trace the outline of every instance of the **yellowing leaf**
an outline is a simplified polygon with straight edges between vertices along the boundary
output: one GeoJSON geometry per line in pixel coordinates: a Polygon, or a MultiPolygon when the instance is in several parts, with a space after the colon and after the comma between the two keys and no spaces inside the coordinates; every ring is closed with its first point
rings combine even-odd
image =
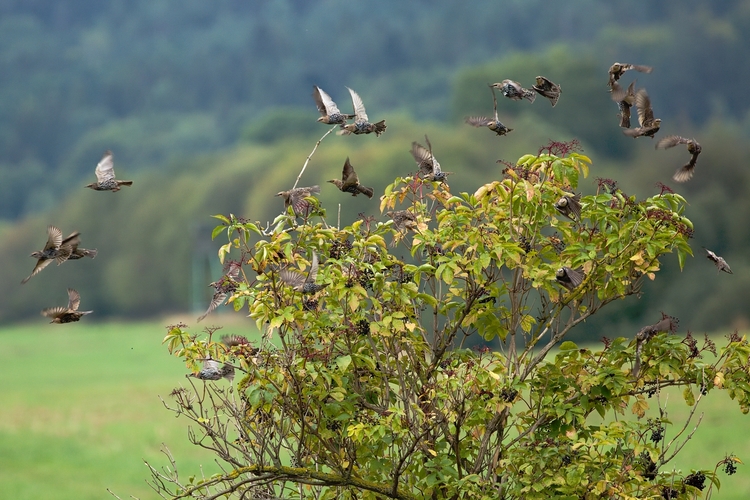
{"type": "Polygon", "coordinates": [[[714,378],[713,382],[715,387],[719,388],[719,389],[723,388],[725,377],[723,372],[717,372],[717,373],[714,378]]]}

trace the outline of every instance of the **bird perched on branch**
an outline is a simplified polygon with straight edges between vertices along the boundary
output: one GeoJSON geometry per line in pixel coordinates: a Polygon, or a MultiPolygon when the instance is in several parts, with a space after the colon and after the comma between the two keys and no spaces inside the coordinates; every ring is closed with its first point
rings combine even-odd
{"type": "Polygon", "coordinates": [[[491,86],[501,91],[503,95],[513,100],[520,100],[524,98],[533,103],[537,95],[534,91],[523,88],[519,83],[508,79],[506,79],[501,82],[492,84],[491,86]]]}
{"type": "Polygon", "coordinates": [[[313,251],[313,254],[310,268],[306,276],[301,272],[289,269],[285,269],[279,272],[279,276],[283,282],[290,286],[296,291],[306,294],[314,294],[326,287],[328,285],[319,285],[315,283],[318,274],[319,264],[317,253],[313,251]]]}
{"type": "Polygon", "coordinates": [[[635,93],[634,89],[635,81],[634,81],[624,90],[616,81],[611,87],[611,97],[618,105],[620,120],[620,127],[625,128],[630,128],[631,108],[635,103],[635,93]]]}
{"type": "Polygon", "coordinates": [[[418,174],[423,178],[432,181],[444,182],[446,178],[451,172],[444,172],[432,152],[431,144],[426,134],[425,140],[429,148],[424,147],[415,141],[412,144],[411,153],[417,164],[419,169],[418,174]]]}
{"type": "Polygon", "coordinates": [[[317,108],[322,116],[317,119],[317,121],[326,124],[336,124],[345,125],[347,119],[355,118],[355,114],[344,114],[340,112],[336,104],[329,95],[320,88],[314,85],[312,95],[315,101],[317,108]]]}
{"type": "Polygon", "coordinates": [[[218,361],[211,359],[204,360],[203,368],[197,373],[192,373],[188,375],[202,380],[210,380],[215,381],[225,378],[232,382],[235,375],[235,370],[233,366],[227,363],[221,364],[218,361]]]}
{"type": "Polygon", "coordinates": [[[581,202],[580,204],[581,195],[580,193],[573,196],[566,195],[560,198],[554,205],[555,209],[564,216],[575,221],[581,219],[581,202]]]}
{"type": "Polygon", "coordinates": [[[110,191],[115,192],[121,190],[120,186],[131,186],[134,181],[124,181],[116,180],[113,165],[113,155],[111,151],[107,150],[97,165],[95,171],[97,182],[89,184],[85,186],[94,190],[101,191],[110,191]]]}
{"type": "Polygon", "coordinates": [[[229,295],[235,291],[239,285],[241,268],[241,263],[236,261],[230,261],[228,264],[228,271],[222,278],[209,284],[215,289],[212,299],[205,313],[198,318],[197,322],[201,321],[218,307],[225,302],[229,295]]]}
{"type": "Polygon", "coordinates": [[[559,99],[561,92],[562,92],[561,87],[543,76],[536,76],[536,85],[531,87],[539,94],[548,99],[551,103],[552,107],[554,107],[559,99]]]}
{"type": "Polygon", "coordinates": [[[41,311],[41,315],[52,318],[51,323],[56,323],[60,324],[74,322],[78,321],[85,315],[92,313],[94,311],[79,311],[80,299],[80,294],[75,290],[71,288],[67,288],[69,300],[67,307],[61,306],[51,308],[47,308],[41,311]]]}
{"type": "Polygon", "coordinates": [[[320,194],[320,187],[316,184],[315,186],[298,188],[279,192],[276,196],[283,197],[285,209],[292,205],[294,214],[299,217],[305,217],[309,215],[313,208],[312,204],[304,198],[310,197],[314,194],[320,194]]]}
{"type": "Polygon", "coordinates": [[[556,281],[568,290],[572,290],[581,284],[584,278],[584,274],[580,271],[575,270],[564,266],[556,271],[556,281]]]}
{"type": "Polygon", "coordinates": [[[360,184],[358,177],[348,157],[347,157],[343,167],[342,176],[341,180],[337,179],[328,180],[328,182],[333,183],[341,192],[351,193],[353,197],[361,193],[369,198],[373,197],[374,192],[372,188],[366,187],[360,184]]]}
{"type": "Polygon", "coordinates": [[[38,259],[36,264],[30,275],[20,282],[24,285],[32,277],[40,272],[54,260],[60,265],[62,263],[69,259],[73,250],[73,243],[75,239],[80,233],[73,233],[63,242],[61,229],[51,225],[47,229],[48,238],[43,250],[34,252],[29,256],[38,259]]]}
{"type": "Polygon", "coordinates": [[[723,271],[730,274],[733,274],[728,264],[725,259],[719,256],[710,250],[709,250],[704,247],[704,249],[707,253],[707,258],[715,263],[716,266],[719,271],[723,271]]]}
{"type": "Polygon", "coordinates": [[[636,335],[636,339],[635,360],[631,374],[633,377],[637,377],[640,371],[641,363],[641,357],[644,344],[647,342],[657,334],[670,331],[675,333],[679,322],[677,318],[662,313],[663,318],[658,322],[656,324],[643,327],[636,335]]]}
{"type": "Polygon", "coordinates": [[[356,134],[354,135],[374,133],[378,136],[385,132],[386,128],[385,120],[375,123],[370,123],[362,100],[358,94],[352,89],[347,87],[348,91],[350,92],[356,121],[352,124],[342,124],[340,134],[343,135],[356,134]]]}
{"type": "Polygon", "coordinates": [[[635,104],[637,108],[640,127],[636,128],[623,130],[623,134],[636,138],[640,136],[647,136],[653,138],[660,128],[661,119],[655,118],[649,97],[645,89],[639,89],[635,95],[635,104]]]}
{"type": "Polygon", "coordinates": [[[656,145],[656,149],[666,149],[671,148],[679,144],[686,144],[688,152],[692,155],[689,162],[677,170],[672,178],[677,182],[686,182],[692,178],[697,160],[702,150],[701,145],[693,139],[689,139],[675,135],[670,135],[659,140],[656,145]]]}
{"type": "Polygon", "coordinates": [[[393,220],[395,226],[400,232],[404,232],[408,230],[414,230],[418,228],[417,218],[415,214],[407,210],[400,210],[398,211],[389,211],[385,213],[393,220]]]}
{"type": "Polygon", "coordinates": [[[475,127],[487,127],[499,136],[505,135],[514,129],[509,128],[499,121],[497,109],[497,101],[494,87],[490,85],[493,101],[494,118],[491,119],[483,116],[472,116],[464,118],[466,123],[475,127]]]}
{"type": "Polygon", "coordinates": [[[629,70],[635,70],[644,73],[651,73],[653,68],[649,66],[641,65],[637,65],[626,63],[621,63],[615,62],[609,69],[608,73],[609,75],[608,84],[611,88],[614,83],[618,81],[625,72],[629,70]]]}

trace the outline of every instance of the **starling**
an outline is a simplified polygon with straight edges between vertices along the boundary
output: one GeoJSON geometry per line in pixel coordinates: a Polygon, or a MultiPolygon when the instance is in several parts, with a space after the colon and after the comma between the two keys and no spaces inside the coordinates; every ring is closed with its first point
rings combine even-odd
{"type": "Polygon", "coordinates": [[[52,262],[52,260],[56,260],[59,265],[69,259],[72,253],[74,241],[80,233],[72,233],[64,242],[62,238],[62,233],[59,228],[50,225],[47,229],[48,239],[42,251],[35,251],[30,256],[38,259],[36,264],[30,275],[20,282],[24,285],[32,277],[40,272],[52,262]]]}
{"type": "Polygon", "coordinates": [[[638,116],[640,126],[638,128],[622,130],[624,134],[635,138],[641,136],[647,136],[653,138],[660,128],[661,119],[655,118],[652,109],[650,99],[645,89],[639,89],[635,96],[635,105],[637,106],[638,116]]]}
{"type": "Polygon", "coordinates": [[[317,253],[313,251],[311,266],[307,276],[300,272],[287,269],[280,271],[279,275],[282,280],[296,291],[306,294],[314,294],[326,287],[328,285],[319,285],[315,283],[319,267],[317,253]]]}
{"type": "Polygon", "coordinates": [[[75,290],[71,288],[67,288],[69,300],[67,307],[60,306],[51,308],[47,308],[41,311],[41,315],[52,318],[51,323],[56,323],[60,324],[65,323],[76,322],[80,320],[82,316],[92,313],[94,311],[78,311],[80,303],[80,294],[75,290]]]}
{"type": "Polygon", "coordinates": [[[659,333],[670,331],[676,331],[678,321],[677,319],[662,313],[664,317],[660,321],[653,325],[649,325],[642,328],[636,335],[636,340],[635,359],[633,369],[631,373],[632,377],[637,377],[639,373],[641,365],[641,357],[644,344],[654,336],[659,333]]]}
{"type": "Polygon", "coordinates": [[[219,306],[224,303],[228,296],[236,290],[239,284],[240,278],[241,264],[235,260],[228,263],[229,268],[226,274],[220,279],[209,284],[215,289],[212,299],[205,313],[198,318],[197,322],[201,321],[219,306]]]}
{"type": "Polygon", "coordinates": [[[298,188],[280,192],[275,196],[281,196],[284,200],[285,210],[291,205],[293,208],[294,214],[299,217],[305,217],[309,215],[313,208],[310,202],[304,199],[320,192],[320,187],[316,184],[315,186],[298,188]]]}
{"type": "Polygon", "coordinates": [[[494,120],[483,116],[473,116],[464,118],[466,123],[475,127],[487,127],[499,136],[505,135],[513,130],[513,129],[506,127],[499,119],[497,111],[497,101],[494,87],[490,86],[493,98],[494,120]]]}
{"type": "Polygon", "coordinates": [[[368,134],[374,132],[378,136],[385,132],[386,128],[385,120],[375,123],[370,123],[364,106],[361,98],[355,91],[347,87],[351,95],[353,107],[355,115],[355,124],[342,124],[340,134],[344,135],[348,135],[352,133],[356,135],[363,134],[368,134]]]}
{"type": "Polygon", "coordinates": [[[415,214],[407,210],[402,210],[398,211],[389,211],[385,213],[391,217],[397,229],[401,232],[408,230],[414,230],[418,228],[417,218],[415,214]]]}
{"type": "Polygon", "coordinates": [[[548,79],[542,76],[536,76],[536,85],[531,88],[537,92],[537,93],[550,100],[552,107],[556,105],[562,91],[560,86],[552,82],[548,79]]]}
{"type": "Polygon", "coordinates": [[[611,97],[617,104],[620,111],[620,127],[625,128],[630,128],[631,107],[635,104],[635,92],[634,90],[635,80],[628,86],[627,90],[623,90],[619,83],[615,82],[611,89],[611,97]]]}
{"type": "Polygon", "coordinates": [[[374,192],[372,188],[366,187],[360,184],[358,177],[347,156],[343,169],[341,180],[337,179],[328,180],[328,182],[333,183],[337,188],[343,192],[350,193],[354,196],[357,196],[360,192],[369,198],[373,197],[374,192]]]}
{"type": "Polygon", "coordinates": [[[61,247],[69,246],[71,250],[71,253],[67,260],[76,260],[85,257],[95,258],[98,253],[96,249],[89,249],[79,248],[80,240],[80,233],[78,232],[72,234],[62,241],[61,247]]]}
{"type": "Polygon", "coordinates": [[[444,182],[446,178],[450,173],[442,171],[439,163],[432,153],[431,144],[426,134],[425,138],[428,148],[426,148],[416,142],[412,142],[411,154],[417,163],[419,171],[418,174],[428,180],[433,181],[444,182]]]}
{"type": "Polygon", "coordinates": [[[679,144],[686,144],[688,151],[691,155],[689,162],[677,170],[673,176],[673,179],[677,182],[686,182],[692,178],[698,155],[701,153],[702,149],[699,143],[693,139],[689,139],[675,135],[671,135],[657,141],[656,148],[659,149],[667,149],[675,146],[679,144]]]}
{"type": "Polygon", "coordinates": [[[580,271],[574,270],[568,267],[564,266],[557,270],[556,274],[556,278],[557,282],[567,289],[572,290],[581,284],[584,278],[584,274],[580,271]]]}
{"type": "Polygon", "coordinates": [[[329,95],[320,88],[316,86],[313,86],[313,93],[312,95],[316,103],[317,108],[322,116],[317,119],[317,121],[326,124],[334,124],[345,125],[347,119],[354,118],[355,115],[351,114],[342,114],[339,110],[336,104],[329,95]]]}
{"type": "Polygon", "coordinates": [[[580,193],[571,197],[566,195],[560,198],[554,205],[556,210],[566,217],[572,220],[580,220],[581,216],[581,203],[580,205],[581,194],[580,193]]]}
{"type": "Polygon", "coordinates": [[[719,271],[723,271],[730,274],[734,274],[725,260],[721,257],[717,255],[713,252],[709,250],[704,247],[707,253],[707,258],[715,263],[716,266],[719,271]]]}
{"type": "Polygon", "coordinates": [[[234,380],[235,370],[231,364],[225,363],[221,366],[218,361],[211,359],[204,360],[203,368],[197,374],[190,374],[188,375],[203,380],[211,380],[215,381],[224,378],[228,379],[230,382],[234,380]]]}
{"type": "Polygon", "coordinates": [[[507,79],[499,83],[492,84],[491,86],[501,91],[503,95],[513,100],[520,100],[524,98],[533,103],[537,95],[534,91],[524,88],[517,82],[507,79]]]}
{"type": "Polygon", "coordinates": [[[122,181],[116,180],[113,165],[113,155],[111,151],[107,150],[97,165],[95,171],[97,182],[84,186],[99,191],[110,191],[115,192],[121,190],[120,185],[131,186],[134,181],[122,181]]]}
{"type": "Polygon", "coordinates": [[[651,73],[653,68],[648,66],[620,63],[615,62],[610,68],[609,71],[609,77],[608,84],[611,88],[614,83],[618,81],[625,72],[632,69],[644,73],[651,73]]]}

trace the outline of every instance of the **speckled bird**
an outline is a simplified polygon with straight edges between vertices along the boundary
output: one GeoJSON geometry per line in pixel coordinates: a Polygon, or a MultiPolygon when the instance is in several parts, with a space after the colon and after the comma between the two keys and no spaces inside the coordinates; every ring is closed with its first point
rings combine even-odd
{"type": "Polygon", "coordinates": [[[659,140],[656,145],[656,149],[666,149],[671,148],[679,144],[686,144],[688,151],[691,155],[689,162],[677,170],[672,178],[677,182],[685,182],[691,179],[694,173],[694,169],[698,158],[702,150],[701,145],[693,139],[689,139],[675,135],[670,135],[659,140]]]}
{"type": "Polygon", "coordinates": [[[561,92],[562,92],[561,87],[543,76],[536,76],[536,85],[531,87],[539,94],[548,99],[551,103],[552,107],[554,107],[559,99],[561,92]]]}
{"type": "Polygon", "coordinates": [[[313,207],[310,202],[304,199],[320,192],[320,187],[316,185],[314,186],[297,188],[286,191],[279,192],[276,196],[283,197],[285,209],[288,209],[289,205],[293,207],[294,214],[299,217],[305,217],[309,215],[313,207]]]}
{"type": "Polygon", "coordinates": [[[580,204],[581,195],[580,193],[573,196],[563,195],[554,205],[555,209],[564,216],[575,221],[581,219],[581,202],[580,204]]]}
{"type": "Polygon", "coordinates": [[[113,155],[111,151],[107,150],[97,165],[95,171],[97,182],[89,184],[85,186],[94,190],[101,191],[110,191],[115,192],[121,190],[120,186],[131,186],[134,181],[124,181],[116,180],[114,170],[113,155]]]}
{"type": "Polygon", "coordinates": [[[203,368],[197,373],[190,374],[188,375],[203,380],[209,380],[216,381],[225,378],[232,382],[235,375],[235,370],[233,366],[227,363],[221,364],[218,361],[211,359],[204,360],[203,368]]]}
{"type": "Polygon", "coordinates": [[[621,78],[624,73],[629,70],[635,70],[644,73],[651,73],[653,68],[651,66],[628,64],[630,63],[621,63],[615,62],[609,69],[608,73],[609,75],[608,84],[610,87],[621,78]]]}
{"type": "Polygon", "coordinates": [[[611,97],[618,105],[620,121],[620,127],[625,128],[630,128],[631,108],[635,103],[635,92],[634,88],[635,82],[634,80],[625,90],[616,81],[611,88],[611,97]]]}
{"type": "Polygon", "coordinates": [[[584,276],[582,272],[564,266],[556,271],[556,281],[568,290],[572,290],[578,286],[583,282],[584,276]]]}
{"type": "Polygon", "coordinates": [[[73,233],[63,240],[61,246],[64,247],[69,246],[71,250],[71,253],[67,260],[77,260],[84,257],[95,258],[98,252],[96,249],[89,249],[79,248],[80,240],[80,232],[73,233]]]}
{"type": "Polygon", "coordinates": [[[61,306],[51,308],[47,308],[41,311],[41,314],[52,319],[51,323],[63,324],[64,323],[77,322],[85,315],[92,313],[94,311],[79,311],[80,299],[80,294],[75,290],[71,288],[67,288],[69,300],[67,307],[61,306]]]}
{"type": "Polygon", "coordinates": [[[319,285],[315,283],[318,274],[319,264],[317,253],[313,251],[313,254],[310,268],[306,276],[301,272],[289,269],[285,269],[279,272],[279,276],[283,282],[290,286],[296,291],[306,294],[314,294],[326,287],[328,285],[319,285]]]}
{"type": "Polygon", "coordinates": [[[490,118],[482,116],[472,116],[464,118],[466,123],[475,127],[487,127],[499,136],[505,135],[513,130],[504,125],[499,119],[497,109],[497,101],[495,93],[495,88],[491,85],[490,85],[493,101],[494,118],[490,118]]]}
{"type": "Polygon", "coordinates": [[[415,214],[407,210],[400,210],[398,211],[389,211],[385,213],[393,220],[395,226],[400,232],[404,232],[407,230],[414,230],[418,228],[417,218],[415,214]]]}
{"type": "Polygon", "coordinates": [[[345,135],[353,134],[357,135],[374,133],[378,136],[385,132],[386,128],[385,120],[375,123],[370,123],[362,100],[358,94],[352,89],[347,87],[348,91],[350,92],[354,111],[354,115],[355,122],[352,124],[342,124],[340,134],[345,135]]]}
{"type": "Polygon", "coordinates": [[[348,119],[354,118],[355,114],[344,114],[340,112],[336,104],[329,95],[320,88],[314,85],[312,95],[315,101],[317,108],[321,115],[317,120],[319,122],[332,125],[334,124],[345,125],[348,119]]]}
{"type": "Polygon", "coordinates": [[[337,179],[333,179],[328,181],[336,186],[340,190],[343,192],[352,194],[352,196],[356,196],[361,193],[371,199],[375,193],[373,189],[360,184],[358,177],[348,157],[347,157],[343,167],[342,176],[341,180],[337,179]]]}
{"type": "Polygon", "coordinates": [[[640,89],[636,92],[635,99],[635,104],[637,108],[640,127],[636,128],[623,130],[624,134],[634,138],[642,136],[647,136],[653,138],[660,128],[661,119],[655,118],[649,97],[645,89],[640,89]]]}
{"type": "Polygon", "coordinates": [[[513,100],[522,100],[524,98],[533,103],[537,95],[534,91],[523,88],[519,83],[508,79],[506,79],[501,82],[492,84],[491,86],[501,91],[503,95],[513,100]]]}
{"type": "Polygon", "coordinates": [[[719,256],[712,251],[707,249],[704,246],[704,249],[707,253],[707,258],[715,263],[716,266],[719,271],[723,271],[729,274],[733,274],[728,264],[725,259],[719,256]]]}
{"type": "Polygon", "coordinates": [[[48,238],[43,250],[33,252],[30,256],[37,259],[37,263],[29,276],[22,280],[21,284],[24,284],[50,264],[54,259],[59,265],[69,259],[72,253],[73,247],[72,242],[80,233],[74,233],[65,240],[65,245],[63,242],[62,233],[60,229],[54,226],[50,225],[47,229],[48,238]]]}
{"type": "Polygon", "coordinates": [[[241,269],[241,263],[236,261],[230,261],[228,264],[228,271],[222,278],[209,284],[215,289],[212,299],[205,313],[198,318],[197,322],[201,321],[218,307],[223,304],[226,300],[239,286],[241,269]]]}
{"type": "Polygon", "coordinates": [[[427,148],[416,142],[412,143],[411,153],[418,166],[418,173],[421,177],[430,181],[444,182],[446,178],[451,172],[446,172],[442,171],[441,166],[433,154],[431,144],[427,136],[425,134],[425,140],[428,146],[427,148]]]}

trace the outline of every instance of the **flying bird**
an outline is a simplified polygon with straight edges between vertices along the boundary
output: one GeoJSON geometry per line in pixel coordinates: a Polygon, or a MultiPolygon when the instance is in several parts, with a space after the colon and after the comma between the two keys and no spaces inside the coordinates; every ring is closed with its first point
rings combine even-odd
{"type": "Polygon", "coordinates": [[[218,361],[211,359],[204,360],[203,368],[197,373],[192,373],[188,375],[202,380],[210,380],[215,381],[225,378],[232,382],[235,375],[235,369],[231,364],[225,363],[222,366],[218,361]]]}
{"type": "Polygon", "coordinates": [[[609,69],[608,73],[609,76],[608,84],[611,88],[614,83],[618,81],[625,72],[629,70],[635,70],[644,73],[651,73],[653,68],[649,66],[615,62],[609,69]]]}
{"type": "Polygon", "coordinates": [[[444,182],[446,178],[450,173],[442,171],[440,164],[434,156],[432,152],[431,143],[425,134],[425,139],[428,146],[428,149],[416,142],[412,143],[411,153],[417,164],[419,169],[418,174],[424,178],[431,181],[444,182]]]}
{"type": "Polygon", "coordinates": [[[77,232],[70,235],[62,241],[61,247],[70,247],[71,253],[67,260],[77,260],[86,257],[95,258],[98,253],[96,249],[89,249],[79,248],[80,240],[80,233],[77,232]]]}
{"type": "Polygon", "coordinates": [[[581,272],[564,266],[556,271],[556,281],[568,290],[572,290],[581,284],[584,278],[584,274],[581,272]]]}
{"type": "Polygon", "coordinates": [[[348,157],[347,157],[343,167],[342,176],[341,180],[337,179],[328,180],[328,182],[333,183],[341,192],[351,193],[353,197],[361,193],[369,198],[373,197],[374,192],[372,188],[366,187],[360,184],[358,177],[348,157]]]}
{"type": "Polygon", "coordinates": [[[226,274],[220,279],[208,285],[215,288],[212,299],[205,313],[198,318],[197,322],[201,321],[218,307],[226,301],[227,297],[237,289],[240,280],[241,264],[235,260],[228,263],[229,268],[226,274]]]}
{"type": "Polygon", "coordinates": [[[566,195],[560,198],[554,205],[555,209],[564,216],[575,221],[581,219],[581,202],[580,204],[581,195],[580,193],[571,197],[566,195]]]}
{"type": "Polygon", "coordinates": [[[314,194],[320,194],[320,187],[316,184],[315,186],[298,188],[280,192],[275,195],[283,197],[285,209],[292,206],[295,215],[299,217],[305,217],[309,215],[313,208],[310,202],[304,198],[310,197],[314,194]]]}
{"type": "Polygon", "coordinates": [[[679,144],[686,144],[688,152],[692,155],[689,162],[677,170],[672,178],[677,182],[685,182],[691,179],[694,173],[694,169],[698,158],[702,150],[701,145],[693,139],[689,139],[675,135],[670,135],[659,140],[656,145],[656,149],[667,149],[675,146],[679,144]]]}
{"type": "Polygon", "coordinates": [[[84,186],[99,191],[110,191],[115,192],[121,190],[120,186],[131,186],[134,181],[122,181],[116,180],[114,170],[113,155],[111,151],[107,150],[97,165],[95,171],[97,182],[84,186]]]}
{"type": "Polygon", "coordinates": [[[536,76],[536,85],[532,86],[532,89],[536,91],[537,93],[550,100],[552,107],[556,105],[562,91],[561,87],[543,76],[536,76]]]}
{"type": "Polygon", "coordinates": [[[375,123],[370,123],[362,100],[358,94],[352,89],[347,87],[351,95],[352,102],[355,116],[354,115],[355,122],[352,124],[342,124],[340,134],[343,135],[356,134],[354,135],[374,133],[378,136],[385,132],[386,128],[385,120],[375,123]]]}
{"type": "Polygon", "coordinates": [[[653,138],[660,128],[661,119],[655,118],[652,108],[650,99],[645,89],[639,89],[635,95],[635,103],[638,113],[639,127],[637,128],[623,130],[623,134],[636,138],[640,136],[647,136],[653,138]]]}
{"type": "Polygon", "coordinates": [[[723,271],[730,274],[733,274],[728,264],[725,259],[719,256],[710,250],[709,250],[704,247],[704,249],[707,253],[707,258],[715,263],[716,266],[719,271],[723,271]]]}
{"type": "Polygon", "coordinates": [[[37,263],[29,276],[22,280],[21,284],[25,284],[32,277],[40,272],[54,260],[60,265],[62,263],[69,259],[72,253],[73,247],[72,241],[81,233],[72,233],[64,242],[62,236],[62,231],[57,227],[50,225],[47,229],[48,238],[43,250],[33,252],[30,256],[37,259],[37,263]]]}
{"type": "Polygon", "coordinates": [[[56,323],[60,324],[74,322],[78,321],[85,315],[92,313],[94,311],[79,311],[80,299],[80,294],[75,290],[71,288],[67,288],[69,300],[67,307],[61,306],[51,308],[47,308],[41,311],[41,315],[52,318],[51,323],[56,323]]]}
{"type": "Polygon", "coordinates": [[[338,124],[342,125],[346,124],[346,120],[356,117],[354,114],[344,114],[340,112],[336,104],[328,94],[320,88],[314,85],[312,95],[315,101],[317,108],[322,115],[316,121],[326,124],[338,124]]]}
{"type": "Polygon", "coordinates": [[[509,128],[499,121],[497,109],[497,101],[494,87],[490,85],[491,93],[492,91],[493,102],[494,118],[492,119],[482,116],[472,116],[464,118],[466,123],[475,127],[487,127],[499,136],[505,135],[514,129],[509,128]]]}
{"type": "Polygon", "coordinates": [[[513,100],[520,100],[524,98],[533,103],[537,95],[534,91],[524,88],[517,82],[507,79],[506,79],[501,82],[492,84],[491,86],[501,91],[503,95],[513,100]]]}
{"type": "Polygon", "coordinates": [[[616,81],[611,88],[611,97],[618,105],[620,120],[620,127],[625,128],[630,128],[631,107],[635,104],[635,91],[634,89],[635,81],[632,81],[625,91],[616,81]]]}
{"type": "Polygon", "coordinates": [[[315,283],[318,273],[319,265],[317,253],[313,251],[313,254],[310,268],[306,276],[301,272],[289,269],[285,269],[279,272],[279,278],[295,290],[304,294],[314,294],[326,287],[328,285],[319,285],[315,283]]]}

